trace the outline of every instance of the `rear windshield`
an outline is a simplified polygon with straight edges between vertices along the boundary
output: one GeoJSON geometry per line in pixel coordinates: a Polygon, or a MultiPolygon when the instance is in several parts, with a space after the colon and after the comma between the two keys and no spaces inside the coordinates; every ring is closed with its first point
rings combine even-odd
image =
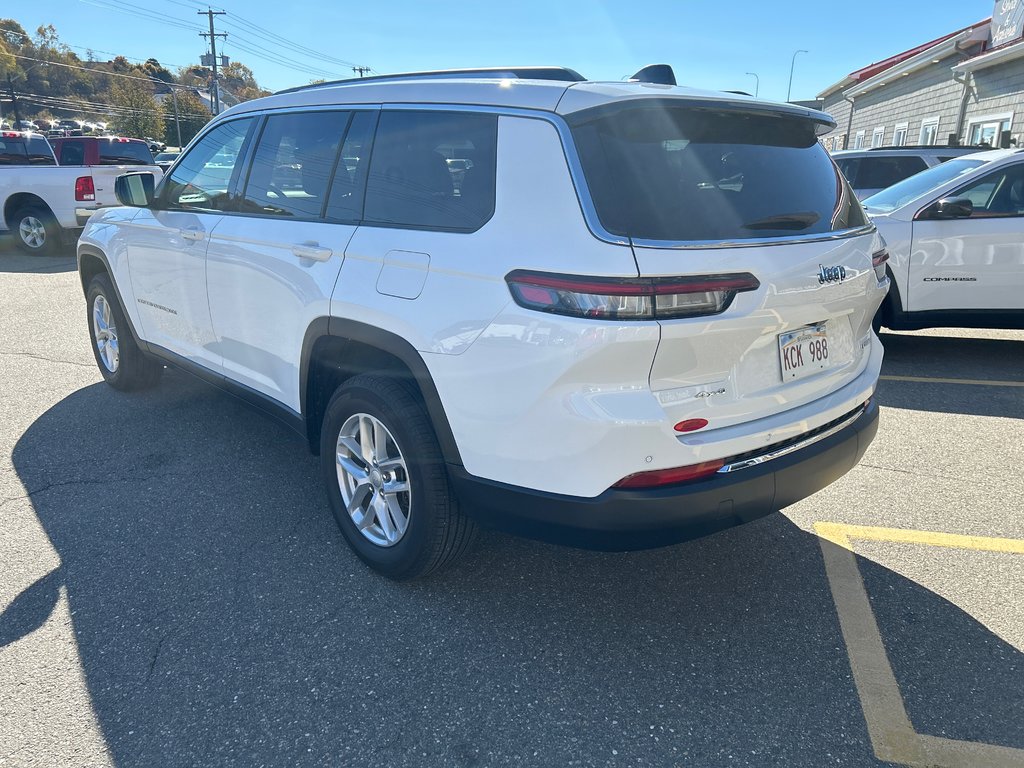
{"type": "Polygon", "coordinates": [[[97,142],[99,146],[99,164],[104,165],[139,164],[152,165],[154,161],[153,156],[147,145],[141,142],[129,142],[101,140],[97,142]]]}
{"type": "Polygon", "coordinates": [[[51,148],[46,139],[40,137],[24,138],[14,138],[0,137],[0,165],[57,165],[51,148]]]}
{"type": "Polygon", "coordinates": [[[866,225],[866,215],[815,135],[816,124],[807,119],[659,104],[634,106],[609,113],[580,113],[570,121],[585,176],[601,223],[611,233],[637,239],[671,241],[739,240],[827,233],[866,225]]]}
{"type": "Polygon", "coordinates": [[[962,158],[954,158],[909,177],[863,200],[865,208],[873,212],[890,212],[925,194],[935,187],[942,185],[984,164],[982,160],[962,158]]]}

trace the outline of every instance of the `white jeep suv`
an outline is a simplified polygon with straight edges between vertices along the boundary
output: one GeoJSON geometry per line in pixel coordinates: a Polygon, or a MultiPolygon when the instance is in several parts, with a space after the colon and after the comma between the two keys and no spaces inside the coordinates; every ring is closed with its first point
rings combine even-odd
{"type": "Polygon", "coordinates": [[[125,175],[117,184],[124,205],[93,216],[77,251],[96,359],[106,381],[125,391],[153,384],[167,362],[189,370],[292,424],[320,457],[330,502],[347,542],[368,565],[394,578],[410,578],[441,567],[464,550],[478,521],[584,546],[624,550],[679,541],[763,516],[817,491],[852,468],[876,433],[877,407],[872,400],[883,354],[870,322],[888,287],[881,240],[816,136],[832,127],[829,115],[799,107],[649,82],[589,82],[570,71],[551,68],[395,76],[305,87],[236,106],[210,122],[153,190],[151,177],[125,175]]]}

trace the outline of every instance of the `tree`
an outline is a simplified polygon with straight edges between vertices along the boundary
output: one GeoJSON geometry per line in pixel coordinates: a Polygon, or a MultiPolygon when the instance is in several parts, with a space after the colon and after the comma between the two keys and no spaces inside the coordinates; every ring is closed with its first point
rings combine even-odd
{"type": "Polygon", "coordinates": [[[133,81],[123,80],[111,88],[111,101],[118,113],[115,122],[119,134],[130,137],[155,137],[162,136],[164,131],[164,121],[163,114],[151,92],[144,84],[133,81]]]}
{"type": "MultiPolygon", "coordinates": [[[[176,88],[178,117],[180,122],[181,136],[181,146],[187,144],[209,120],[211,115],[204,102],[200,99],[190,90],[176,88]]],[[[175,115],[174,94],[168,94],[162,102],[165,127],[164,140],[168,145],[178,145],[178,127],[175,121],[175,115]]]]}
{"type": "Polygon", "coordinates": [[[163,82],[170,83],[174,83],[174,77],[172,73],[160,64],[158,60],[154,58],[149,58],[142,66],[142,70],[149,76],[163,82]]]}
{"type": "Polygon", "coordinates": [[[219,71],[222,84],[240,101],[245,101],[269,95],[270,91],[260,88],[251,69],[240,62],[233,61],[219,71]]]}

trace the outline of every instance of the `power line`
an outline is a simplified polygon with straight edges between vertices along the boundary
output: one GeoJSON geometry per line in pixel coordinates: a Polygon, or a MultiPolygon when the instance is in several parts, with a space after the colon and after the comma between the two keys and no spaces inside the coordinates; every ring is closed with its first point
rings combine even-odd
{"type": "MultiPolygon", "coordinates": [[[[130,107],[125,105],[113,104],[85,99],[80,99],[69,97],[50,96],[45,94],[40,94],[24,92],[19,92],[19,97],[30,98],[57,103],[67,104],[74,108],[80,108],[123,110],[144,109],[140,108],[130,107]]],[[[202,116],[201,113],[186,113],[190,116],[202,116]]]]}
{"type": "Polygon", "coordinates": [[[308,56],[316,60],[335,64],[345,67],[359,66],[354,62],[344,60],[313,49],[299,43],[290,40],[278,34],[265,29],[235,14],[230,14],[225,24],[239,26],[249,34],[253,35],[272,45],[284,48],[293,54],[297,53],[308,56]]]}
{"type": "Polygon", "coordinates": [[[337,76],[335,72],[302,64],[292,59],[287,58],[254,43],[246,38],[235,33],[232,38],[232,42],[229,44],[258,58],[305,74],[337,76]]]}
{"type": "Polygon", "coordinates": [[[105,9],[130,14],[151,21],[156,21],[162,24],[197,32],[201,30],[199,26],[169,15],[158,12],[141,9],[120,0],[80,0],[81,2],[105,9]]]}
{"type": "Polygon", "coordinates": [[[145,82],[152,84],[157,83],[174,88],[186,88],[190,89],[195,87],[177,83],[168,82],[152,77],[142,77],[123,74],[90,67],[72,65],[40,58],[26,56],[19,54],[11,54],[14,58],[43,63],[48,65],[83,71],[96,75],[115,77],[145,82]]]}

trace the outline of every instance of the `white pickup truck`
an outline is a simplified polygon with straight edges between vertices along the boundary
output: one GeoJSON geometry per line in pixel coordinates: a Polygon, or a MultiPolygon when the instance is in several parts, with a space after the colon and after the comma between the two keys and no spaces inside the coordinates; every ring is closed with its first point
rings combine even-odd
{"type": "Polygon", "coordinates": [[[11,230],[15,242],[23,251],[38,255],[52,253],[60,244],[65,233],[80,230],[95,210],[119,204],[114,193],[114,183],[117,177],[129,172],[150,171],[158,181],[163,172],[155,165],[58,166],[51,146],[41,134],[0,130],[0,231],[11,230]]]}

